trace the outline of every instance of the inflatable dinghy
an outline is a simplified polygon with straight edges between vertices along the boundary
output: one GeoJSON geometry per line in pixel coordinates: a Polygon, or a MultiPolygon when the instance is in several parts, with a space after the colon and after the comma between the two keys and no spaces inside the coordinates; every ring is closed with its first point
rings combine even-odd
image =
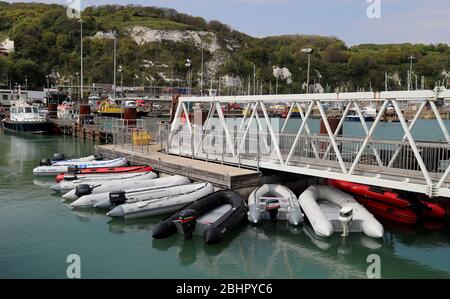
{"type": "Polygon", "coordinates": [[[97,161],[83,162],[67,162],[67,165],[60,165],[59,163],[65,164],[63,162],[59,162],[50,166],[42,166],[36,167],[33,171],[34,175],[39,176],[55,176],[59,174],[68,172],[70,168],[75,166],[81,169],[87,168],[108,167],[116,167],[123,166],[127,164],[127,160],[123,158],[112,160],[97,161]]]}
{"type": "Polygon", "coordinates": [[[329,184],[341,190],[351,194],[372,213],[379,217],[400,223],[413,225],[422,219],[443,219],[446,213],[444,209],[437,204],[425,201],[413,196],[408,197],[398,193],[388,191],[382,188],[363,185],[344,181],[332,180],[328,180],[329,184]]]}
{"type": "Polygon", "coordinates": [[[205,243],[210,244],[218,243],[240,222],[245,218],[247,211],[245,204],[241,197],[238,193],[231,191],[219,191],[200,199],[159,223],[153,230],[153,238],[158,239],[164,239],[178,232],[183,233],[186,240],[195,236],[203,236],[205,243]]]}
{"type": "Polygon", "coordinates": [[[94,185],[105,182],[120,182],[126,180],[127,182],[133,180],[142,180],[153,179],[157,178],[157,174],[153,172],[149,172],[145,173],[133,173],[117,174],[89,176],[84,178],[79,178],[75,175],[73,180],[71,180],[68,175],[65,180],[52,186],[50,190],[57,191],[69,191],[73,189],[82,184],[87,184],[94,185]]]}
{"type": "Polygon", "coordinates": [[[362,232],[370,237],[377,238],[383,237],[384,233],[383,226],[361,205],[350,195],[339,190],[331,186],[312,186],[300,195],[299,202],[302,209],[309,221],[314,231],[318,236],[325,237],[329,237],[335,232],[342,232],[343,236],[347,236],[349,232],[362,232]]]}
{"type": "Polygon", "coordinates": [[[284,186],[278,185],[263,185],[252,192],[248,200],[248,219],[251,223],[258,224],[265,220],[275,221],[280,220],[288,221],[289,224],[294,225],[300,225],[303,221],[303,216],[297,198],[293,192],[284,186]]]}
{"type": "MultiPolygon", "coordinates": [[[[149,192],[155,189],[165,188],[182,185],[188,184],[191,182],[186,177],[175,175],[177,176],[173,176],[144,181],[146,186],[139,188],[123,188],[112,186],[106,188],[102,188],[104,192],[94,192],[88,195],[84,195],[79,198],[74,202],[70,205],[74,208],[91,208],[99,202],[110,199],[110,192],[120,192],[124,191],[126,196],[133,196],[134,193],[141,193],[149,192]]],[[[83,187],[88,191],[91,189],[83,187]]],[[[74,195],[71,191],[71,195],[74,195]]],[[[98,189],[94,188],[95,191],[98,189]]]]}
{"type": "Polygon", "coordinates": [[[100,160],[104,157],[97,155],[92,155],[85,157],[77,158],[73,158],[67,159],[65,155],[66,154],[59,153],[55,153],[52,159],[44,159],[40,161],[40,166],[50,166],[55,164],[64,162],[65,163],[69,163],[88,162],[98,160],[100,160]]]}
{"type": "Polygon", "coordinates": [[[206,196],[214,192],[214,189],[212,185],[208,183],[203,183],[199,184],[196,184],[173,187],[165,190],[158,190],[152,195],[147,194],[147,200],[130,202],[131,203],[126,203],[126,197],[123,197],[121,193],[114,194],[110,194],[110,200],[118,206],[107,213],[107,216],[129,219],[147,217],[172,213],[182,208],[198,199],[206,196]]]}
{"type": "Polygon", "coordinates": [[[123,167],[101,168],[96,168],[80,169],[76,167],[69,167],[67,173],[61,173],[56,176],[56,182],[58,183],[66,179],[72,180],[76,179],[86,178],[92,176],[97,176],[118,174],[131,173],[148,172],[153,171],[153,168],[149,166],[133,166],[129,167],[123,167]]]}

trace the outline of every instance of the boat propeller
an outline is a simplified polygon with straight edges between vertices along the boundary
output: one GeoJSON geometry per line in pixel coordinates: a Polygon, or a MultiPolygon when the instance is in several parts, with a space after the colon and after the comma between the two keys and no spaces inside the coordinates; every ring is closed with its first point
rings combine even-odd
{"type": "Polygon", "coordinates": [[[185,240],[191,239],[193,237],[193,233],[195,229],[196,223],[196,215],[195,217],[196,212],[193,210],[187,209],[189,210],[184,210],[180,212],[179,216],[179,220],[182,225],[183,230],[185,238],[185,240]]]}
{"type": "Polygon", "coordinates": [[[276,222],[278,215],[279,210],[281,206],[279,200],[275,199],[274,199],[266,201],[266,204],[265,209],[268,213],[269,211],[270,219],[272,222],[276,222]]]}

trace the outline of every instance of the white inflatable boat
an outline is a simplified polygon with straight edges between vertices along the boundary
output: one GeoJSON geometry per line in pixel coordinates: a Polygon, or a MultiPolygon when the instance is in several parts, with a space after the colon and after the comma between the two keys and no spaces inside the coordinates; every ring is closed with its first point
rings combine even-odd
{"type": "Polygon", "coordinates": [[[57,191],[69,191],[73,189],[82,184],[89,184],[94,185],[105,182],[119,182],[125,180],[129,181],[134,180],[140,180],[153,179],[157,178],[157,174],[153,172],[146,172],[144,173],[126,173],[122,174],[100,175],[94,175],[78,179],[76,175],[71,176],[75,179],[72,180],[70,176],[66,175],[65,180],[52,186],[50,190],[57,191]]]}
{"type": "Polygon", "coordinates": [[[187,185],[175,187],[179,190],[167,191],[167,190],[160,193],[160,198],[156,192],[155,197],[148,197],[150,200],[139,201],[132,203],[127,203],[117,206],[107,214],[107,216],[114,217],[118,217],[128,219],[146,217],[165,214],[174,212],[199,199],[213,193],[214,189],[212,185],[208,183],[204,183],[200,184],[187,185]],[[173,196],[169,194],[173,192],[173,196]]]}
{"type": "Polygon", "coordinates": [[[249,210],[248,215],[248,219],[251,223],[258,224],[265,220],[275,221],[280,220],[288,221],[289,224],[298,225],[303,222],[303,216],[297,198],[293,192],[287,188],[281,185],[263,185],[252,192],[248,200],[248,206],[249,210]]]}
{"type": "Polygon", "coordinates": [[[342,236],[347,236],[349,232],[362,232],[370,237],[377,238],[383,237],[384,233],[383,226],[361,205],[350,195],[339,190],[331,186],[311,186],[299,196],[299,203],[302,209],[309,221],[315,233],[319,236],[324,237],[328,237],[337,232],[342,232],[342,236]]]}
{"type": "Polygon", "coordinates": [[[112,160],[97,161],[79,162],[67,162],[67,165],[61,165],[58,163],[65,163],[63,162],[59,162],[50,166],[41,166],[37,167],[33,170],[33,174],[37,176],[55,176],[61,173],[69,172],[69,168],[75,166],[80,169],[91,168],[119,167],[127,164],[127,160],[123,158],[112,160]]]}
{"type": "MultiPolygon", "coordinates": [[[[143,181],[139,181],[140,184],[134,184],[135,187],[119,186],[110,184],[106,186],[98,187],[93,189],[91,194],[84,195],[79,198],[71,204],[72,207],[77,208],[90,208],[94,207],[94,205],[103,200],[109,200],[111,192],[118,192],[125,191],[125,195],[143,192],[143,193],[151,191],[155,189],[165,188],[175,186],[185,185],[190,183],[189,179],[185,177],[176,175],[177,176],[173,176],[150,180],[143,181]],[[141,187],[136,187],[136,185],[138,185],[141,187]]],[[[66,199],[77,198],[73,189],[70,194],[66,194],[66,199]]]]}

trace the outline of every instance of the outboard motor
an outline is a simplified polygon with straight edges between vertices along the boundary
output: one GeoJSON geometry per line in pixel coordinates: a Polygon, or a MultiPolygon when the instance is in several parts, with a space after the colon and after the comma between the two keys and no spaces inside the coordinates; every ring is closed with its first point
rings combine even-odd
{"type": "Polygon", "coordinates": [[[78,166],[74,165],[76,166],[69,166],[68,169],[68,173],[77,174],[79,171],[78,166]]]}
{"type": "Polygon", "coordinates": [[[96,154],[98,153],[94,154],[95,160],[97,161],[102,160],[105,158],[100,154],[96,154]]]}
{"type": "Polygon", "coordinates": [[[350,206],[344,206],[340,211],[340,213],[339,220],[343,229],[342,237],[347,237],[349,234],[349,228],[350,224],[353,220],[353,208],[350,206]]]}
{"type": "Polygon", "coordinates": [[[280,208],[280,204],[279,200],[276,199],[266,200],[266,205],[265,209],[268,213],[269,211],[270,219],[272,222],[276,222],[278,215],[279,210],[280,208]]]}
{"type": "Polygon", "coordinates": [[[40,162],[40,166],[51,166],[52,164],[50,160],[51,159],[42,159],[40,162]]]}
{"type": "Polygon", "coordinates": [[[178,221],[179,220],[182,226],[184,234],[185,240],[192,239],[196,224],[196,211],[188,209],[189,210],[184,210],[180,212],[178,221]]]}
{"type": "Polygon", "coordinates": [[[69,173],[71,174],[68,174],[64,175],[64,180],[67,181],[74,181],[78,179],[77,175],[75,174],[69,173]]]}
{"type": "Polygon", "coordinates": [[[93,188],[90,185],[86,184],[80,184],[82,185],[78,185],[75,190],[75,195],[79,198],[83,196],[89,195],[93,193],[92,192],[93,188]]]}
{"type": "Polygon", "coordinates": [[[118,192],[111,192],[109,195],[109,200],[113,207],[116,207],[120,205],[125,204],[127,199],[125,193],[125,191],[120,191],[118,192]]]}
{"type": "Polygon", "coordinates": [[[65,155],[62,153],[54,153],[53,158],[54,161],[62,161],[66,159],[65,155]]]}

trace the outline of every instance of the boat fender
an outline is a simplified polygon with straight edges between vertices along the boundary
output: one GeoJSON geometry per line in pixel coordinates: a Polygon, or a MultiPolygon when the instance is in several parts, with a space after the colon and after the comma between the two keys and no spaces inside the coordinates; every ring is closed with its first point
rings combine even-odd
{"type": "Polygon", "coordinates": [[[350,206],[344,206],[340,211],[339,220],[343,229],[342,237],[347,237],[349,234],[349,228],[350,224],[353,220],[353,208],[350,206]]]}
{"type": "Polygon", "coordinates": [[[269,211],[270,219],[272,222],[276,222],[278,215],[279,210],[281,206],[279,200],[275,199],[274,199],[266,201],[266,204],[265,209],[268,213],[269,211]]]}
{"type": "Polygon", "coordinates": [[[78,185],[75,190],[75,194],[78,198],[82,198],[80,197],[88,195],[92,194],[92,192],[93,188],[90,185],[86,184],[80,184],[82,185],[78,185]]]}
{"type": "Polygon", "coordinates": [[[78,166],[69,166],[68,169],[68,173],[78,173],[78,166]]]}
{"type": "Polygon", "coordinates": [[[127,200],[125,191],[121,190],[123,191],[113,192],[112,191],[109,195],[109,200],[113,207],[116,207],[126,203],[127,200]]]}
{"type": "Polygon", "coordinates": [[[51,166],[52,164],[50,160],[51,159],[42,159],[40,162],[40,166],[51,166]]]}
{"type": "Polygon", "coordinates": [[[61,153],[54,153],[53,158],[54,161],[62,161],[66,159],[65,154],[61,153]]]}
{"type": "Polygon", "coordinates": [[[196,211],[195,211],[191,209],[187,209],[180,212],[178,221],[182,224],[185,240],[191,239],[193,236],[193,232],[195,231],[196,223],[196,211]]]}

